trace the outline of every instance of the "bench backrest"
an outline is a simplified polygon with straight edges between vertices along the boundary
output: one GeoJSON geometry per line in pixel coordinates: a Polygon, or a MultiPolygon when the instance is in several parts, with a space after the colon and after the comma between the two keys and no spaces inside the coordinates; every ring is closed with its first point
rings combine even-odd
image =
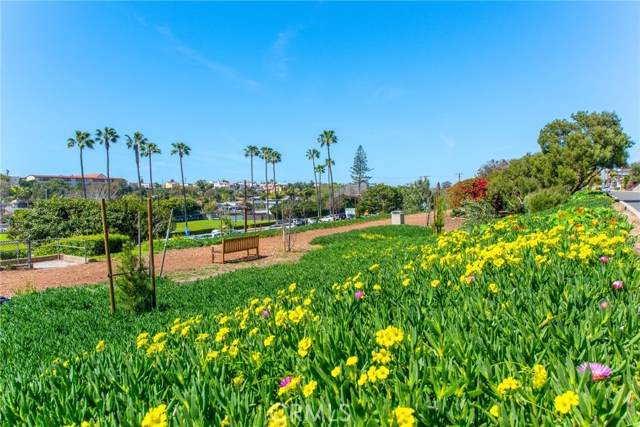
{"type": "Polygon", "coordinates": [[[224,239],[222,243],[223,243],[223,252],[227,253],[240,251],[250,249],[257,248],[259,243],[259,236],[257,235],[255,236],[250,236],[231,239],[224,239]]]}

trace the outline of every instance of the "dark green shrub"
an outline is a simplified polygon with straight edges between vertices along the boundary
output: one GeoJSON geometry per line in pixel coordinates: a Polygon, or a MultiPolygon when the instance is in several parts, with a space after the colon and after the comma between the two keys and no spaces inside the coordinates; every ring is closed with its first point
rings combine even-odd
{"type": "Polygon", "coordinates": [[[568,200],[569,196],[569,192],[563,187],[552,187],[550,188],[538,190],[526,196],[524,202],[525,209],[527,213],[531,213],[543,211],[562,204],[568,200]]]}
{"type": "Polygon", "coordinates": [[[467,199],[462,202],[460,208],[457,210],[464,219],[464,224],[465,228],[470,228],[490,222],[497,217],[496,212],[492,204],[486,199],[473,200],[467,199]]]}
{"type": "Polygon", "coordinates": [[[118,276],[116,276],[116,294],[118,307],[131,312],[140,313],[150,311],[152,307],[152,291],[149,278],[146,273],[143,262],[139,262],[131,244],[127,242],[124,247],[124,250],[117,269],[118,276]]]}

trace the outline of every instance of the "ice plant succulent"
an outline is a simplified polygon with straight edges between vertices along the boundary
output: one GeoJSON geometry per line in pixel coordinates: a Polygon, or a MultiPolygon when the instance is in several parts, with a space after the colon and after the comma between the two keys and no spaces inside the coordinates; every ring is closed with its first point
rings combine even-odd
{"type": "Polygon", "coordinates": [[[624,285],[623,282],[623,281],[618,280],[613,282],[612,287],[614,289],[622,289],[624,285]]]}
{"type": "Polygon", "coordinates": [[[593,381],[601,380],[611,375],[612,371],[610,367],[599,363],[585,362],[578,367],[578,371],[584,374],[588,366],[590,369],[593,381]]]}
{"type": "Polygon", "coordinates": [[[611,259],[605,256],[603,256],[598,259],[603,263],[608,263],[610,260],[611,259]]]}
{"type": "Polygon", "coordinates": [[[360,299],[364,297],[365,293],[364,291],[359,291],[355,293],[355,299],[360,299]]]}

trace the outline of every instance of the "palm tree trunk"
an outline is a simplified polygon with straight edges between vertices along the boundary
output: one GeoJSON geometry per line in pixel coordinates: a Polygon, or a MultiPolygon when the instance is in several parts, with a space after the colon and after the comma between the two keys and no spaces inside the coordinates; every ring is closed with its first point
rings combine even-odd
{"type": "Polygon", "coordinates": [[[108,193],[108,200],[110,200],[111,196],[110,189],[111,191],[110,171],[109,154],[108,141],[105,145],[106,149],[107,159],[107,178],[108,189],[107,187],[108,193]]]}
{"type": "Polygon", "coordinates": [[[83,160],[82,152],[82,148],[80,148],[80,153],[81,171],[81,175],[83,190],[84,199],[87,199],[86,188],[84,175],[83,160]]]}
{"type": "Polygon", "coordinates": [[[321,177],[322,173],[320,171],[318,174],[318,191],[319,209],[319,215],[317,216],[321,216],[322,215],[321,198],[321,177]]]}
{"type": "Polygon", "coordinates": [[[139,153],[137,145],[134,148],[135,157],[136,161],[137,173],[139,189],[140,198],[142,201],[142,194],[141,181],[140,168],[139,153]]]}
{"type": "MultiPolygon", "coordinates": [[[[275,163],[272,163],[273,171],[274,192],[275,205],[276,209],[275,217],[277,222],[278,217],[278,213],[277,209],[278,205],[277,190],[276,184],[275,169],[275,163]]],[[[284,220],[283,215],[281,215],[281,219],[284,220]]]]}
{"type": "Polygon", "coordinates": [[[183,168],[182,159],[182,155],[180,155],[181,178],[182,184],[183,195],[184,209],[185,230],[185,234],[188,229],[187,209],[186,198],[185,186],[184,179],[183,168]]]}
{"type": "Polygon", "coordinates": [[[268,162],[265,155],[265,173],[266,193],[266,208],[268,217],[268,221],[270,221],[269,199],[269,194],[268,173],[268,162]]]}
{"type": "MultiPolygon", "coordinates": [[[[251,188],[252,200],[251,204],[253,212],[253,227],[255,230],[256,224],[255,213],[254,198],[255,194],[254,179],[253,157],[252,153],[250,157],[251,163],[251,188]]],[[[245,207],[246,205],[246,199],[245,201],[245,207]]],[[[246,216],[246,212],[245,210],[245,214],[246,216]]]]}
{"type": "Polygon", "coordinates": [[[328,156],[328,160],[329,174],[328,174],[330,190],[330,212],[333,216],[334,212],[334,191],[333,184],[332,169],[331,165],[330,148],[330,144],[327,144],[328,156]]]}
{"type": "Polygon", "coordinates": [[[318,183],[317,174],[315,166],[315,159],[316,158],[312,157],[312,161],[314,176],[314,181],[316,193],[316,197],[318,213],[318,216],[320,216],[320,203],[319,190],[318,183]]]}
{"type": "Polygon", "coordinates": [[[149,157],[150,175],[150,182],[151,198],[153,201],[154,191],[153,187],[152,170],[152,155],[150,151],[149,153],[149,157]]]}

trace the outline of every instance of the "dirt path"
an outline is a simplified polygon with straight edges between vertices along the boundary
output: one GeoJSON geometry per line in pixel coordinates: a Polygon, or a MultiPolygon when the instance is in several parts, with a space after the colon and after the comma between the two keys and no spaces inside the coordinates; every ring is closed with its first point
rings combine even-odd
{"type": "MultiPolygon", "coordinates": [[[[312,230],[294,234],[293,252],[284,252],[281,236],[277,236],[260,239],[260,259],[233,263],[234,255],[242,257],[244,253],[232,254],[229,258],[233,262],[223,264],[211,264],[211,246],[168,251],[165,258],[164,272],[175,281],[183,282],[206,278],[238,269],[265,266],[278,263],[295,261],[314,247],[309,243],[316,237],[376,226],[390,224],[390,219],[375,221],[328,229],[312,230]]],[[[54,287],[67,287],[88,284],[102,283],[107,281],[107,270],[105,262],[95,262],[66,268],[0,271],[0,296],[11,297],[15,292],[27,289],[43,290],[54,287]]],[[[405,215],[405,224],[425,226],[425,218],[424,214],[405,215]]],[[[460,227],[462,220],[458,218],[446,218],[445,230],[451,230],[460,227]]],[[[155,255],[155,262],[158,269],[161,261],[161,255],[155,255]]],[[[221,252],[220,244],[215,246],[217,254],[221,252]]]]}

